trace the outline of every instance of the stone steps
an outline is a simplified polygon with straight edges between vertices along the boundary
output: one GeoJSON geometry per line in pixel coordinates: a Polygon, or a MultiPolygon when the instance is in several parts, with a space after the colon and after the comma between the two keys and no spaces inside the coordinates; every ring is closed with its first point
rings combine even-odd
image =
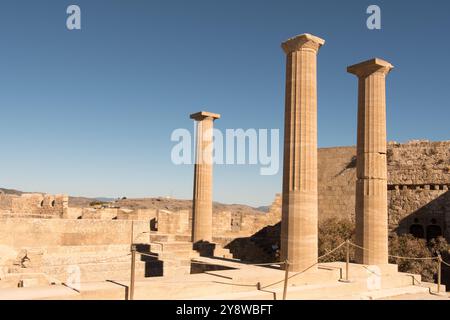
{"type": "Polygon", "coordinates": [[[52,281],[44,274],[40,273],[12,273],[6,275],[1,279],[0,284],[0,289],[8,288],[27,287],[45,286],[50,285],[52,281]]]}
{"type": "MultiPolygon", "coordinates": [[[[129,278],[131,271],[131,263],[130,260],[125,262],[103,263],[81,264],[74,266],[79,268],[80,274],[80,282],[93,281],[100,281],[120,279],[129,278]]],[[[73,275],[75,269],[68,266],[46,266],[42,268],[42,272],[49,275],[63,282],[67,281],[69,275],[73,275]]],[[[146,269],[147,267],[145,262],[140,261],[136,261],[135,270],[136,277],[145,277],[146,269]]]]}
{"type": "MultiPolygon", "coordinates": [[[[290,300],[326,300],[330,299],[347,300],[372,299],[380,299],[403,294],[410,294],[420,293],[425,294],[429,293],[429,288],[416,285],[412,286],[412,279],[405,275],[399,274],[383,277],[382,285],[380,289],[376,290],[367,290],[367,286],[364,280],[358,280],[348,283],[333,281],[329,281],[316,284],[305,284],[294,286],[289,286],[287,297],[290,300]]],[[[225,294],[201,298],[214,300],[218,299],[255,300],[267,300],[282,299],[283,290],[281,286],[275,288],[267,289],[263,291],[254,290],[246,292],[225,294]]]]}
{"type": "Polygon", "coordinates": [[[380,290],[363,292],[361,293],[345,296],[340,296],[335,299],[342,300],[374,300],[383,299],[396,296],[408,294],[429,294],[429,289],[425,287],[417,286],[404,286],[406,287],[384,289],[380,290]]]}
{"type": "MultiPolygon", "coordinates": [[[[283,282],[264,289],[264,286],[283,279],[284,271],[275,269],[251,266],[239,263],[208,258],[202,258],[205,262],[212,261],[235,267],[234,269],[187,275],[182,273],[188,269],[181,266],[173,266],[164,270],[164,277],[141,278],[137,277],[135,292],[135,299],[190,299],[203,300],[207,299],[264,300],[282,299],[283,291],[283,282]],[[257,290],[257,282],[261,283],[262,290],[257,290]]],[[[300,275],[289,280],[287,299],[388,299],[394,297],[404,297],[417,295],[422,298],[435,297],[429,294],[427,286],[431,287],[434,292],[436,285],[424,283],[420,286],[412,286],[413,280],[411,275],[397,272],[393,273],[394,267],[389,266],[381,268],[385,274],[381,279],[381,288],[376,290],[369,290],[367,284],[367,277],[362,273],[357,277],[351,278],[352,283],[338,282],[340,272],[333,264],[329,263],[315,270],[300,275]]],[[[89,277],[84,278],[85,283],[81,283],[81,294],[75,296],[54,296],[54,298],[67,299],[124,299],[125,294],[129,279],[129,270],[121,273],[117,269],[117,273],[113,273],[115,282],[89,282],[89,277]]],[[[444,285],[441,290],[445,290],[444,285]]]]}

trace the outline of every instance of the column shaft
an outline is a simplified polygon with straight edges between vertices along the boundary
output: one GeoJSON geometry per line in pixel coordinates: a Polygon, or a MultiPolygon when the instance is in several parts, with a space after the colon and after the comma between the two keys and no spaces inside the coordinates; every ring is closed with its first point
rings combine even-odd
{"type": "Polygon", "coordinates": [[[356,262],[371,265],[388,264],[388,221],[387,188],[386,136],[386,104],[385,79],[392,67],[389,63],[380,59],[374,59],[349,67],[347,71],[358,76],[358,111],[357,158],[356,207],[356,243],[366,250],[356,249],[356,262]]]}
{"type": "Polygon", "coordinates": [[[213,162],[213,122],[221,116],[205,112],[201,112],[196,114],[191,115],[191,118],[196,120],[196,158],[194,170],[193,204],[192,225],[192,240],[195,244],[200,241],[212,242],[212,184],[213,162]]]}
{"type": "Polygon", "coordinates": [[[318,252],[318,201],[317,178],[317,61],[317,52],[324,43],[322,39],[307,34],[295,37],[282,44],[287,55],[285,117],[283,180],[282,223],[281,234],[281,260],[289,260],[291,271],[302,271],[317,262],[318,252]]]}

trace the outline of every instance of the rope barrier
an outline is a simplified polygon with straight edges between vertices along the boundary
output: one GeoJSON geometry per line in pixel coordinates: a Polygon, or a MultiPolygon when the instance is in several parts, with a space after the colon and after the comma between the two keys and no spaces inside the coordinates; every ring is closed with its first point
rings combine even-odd
{"type": "MultiPolygon", "coordinates": [[[[414,260],[436,260],[439,258],[437,257],[405,257],[393,255],[388,255],[388,257],[397,258],[397,259],[414,260]]],[[[372,252],[374,251],[355,244],[351,242],[348,243],[353,246],[362,250],[368,251],[372,251],[372,252]]]]}
{"type": "Polygon", "coordinates": [[[404,257],[392,255],[387,255],[390,257],[399,259],[412,260],[436,260],[439,258],[435,257],[404,257]]]}
{"type": "MultiPolygon", "coordinates": [[[[315,266],[320,264],[320,262],[317,262],[301,271],[289,276],[288,277],[265,286],[261,287],[260,290],[262,290],[284,282],[306,272],[315,266]]],[[[318,260],[322,259],[332,254],[341,248],[347,243],[352,246],[360,249],[368,251],[373,251],[368,249],[361,246],[355,244],[349,241],[345,241],[338,246],[332,250],[318,257],[317,261],[318,260]]],[[[392,258],[411,260],[422,260],[420,261],[429,260],[431,261],[439,259],[439,257],[405,257],[393,255],[387,255],[392,258]]],[[[285,262],[275,262],[271,263],[248,264],[246,265],[253,266],[259,266],[282,265],[287,263],[285,262]]],[[[191,263],[197,264],[208,265],[215,265],[215,264],[207,262],[191,260],[191,263]]],[[[239,286],[253,286],[255,285],[241,284],[232,284],[239,286]]],[[[441,262],[450,267],[450,264],[445,262],[441,258],[441,262]]],[[[417,280],[413,277],[414,281],[417,280]]]]}
{"type": "Polygon", "coordinates": [[[135,252],[138,254],[144,256],[153,257],[158,258],[159,256],[160,255],[154,254],[145,253],[137,251],[135,252]]]}
{"type": "MultiPolygon", "coordinates": [[[[246,266],[266,266],[279,265],[283,265],[286,263],[284,262],[275,262],[271,263],[261,263],[253,264],[245,263],[246,266]]],[[[201,261],[197,261],[193,259],[190,261],[195,264],[212,265],[217,265],[217,264],[209,262],[201,261]]],[[[242,264],[242,262],[238,261],[229,261],[232,262],[238,262],[242,264]]]]}
{"type": "Polygon", "coordinates": [[[441,259],[441,262],[445,265],[449,267],[450,267],[450,264],[441,259]]]}
{"type": "MultiPolygon", "coordinates": [[[[297,273],[288,277],[287,280],[288,280],[297,276],[304,273],[309,270],[315,266],[319,264],[319,262],[316,262],[316,263],[297,273]]],[[[346,244],[348,242],[344,242],[329,252],[317,258],[319,259],[316,260],[319,260],[335,252],[346,244]]],[[[286,280],[284,278],[281,280],[265,286],[261,288],[264,289],[270,287],[283,282],[286,280]]]]}
{"type": "Polygon", "coordinates": [[[319,260],[333,253],[339,249],[347,243],[348,242],[344,242],[342,243],[337,247],[329,252],[319,257],[318,256],[318,260],[319,260]]]}
{"type": "MultiPolygon", "coordinates": [[[[283,279],[262,287],[261,288],[259,282],[256,286],[261,290],[265,289],[284,282],[286,287],[288,280],[298,276],[306,272],[321,263],[318,261],[334,253],[345,245],[350,245],[356,248],[367,251],[374,251],[353,243],[347,240],[328,252],[318,257],[317,262],[301,271],[289,276],[289,272],[286,268],[286,275],[283,279]]],[[[49,265],[53,267],[75,265],[81,265],[105,262],[126,257],[132,255],[132,252],[125,255],[117,256],[85,262],[66,264],[49,265]]],[[[421,261],[428,260],[432,261],[437,260],[450,268],[450,263],[443,261],[440,255],[436,257],[405,257],[393,255],[388,255],[389,257],[398,259],[413,260],[419,260],[421,261]]],[[[282,262],[273,262],[263,263],[245,264],[248,266],[270,266],[279,265],[279,266],[287,264],[287,260],[282,262]]],[[[140,255],[158,259],[161,258],[159,254],[140,252],[134,249],[134,253],[140,255]]],[[[191,259],[190,263],[196,264],[217,266],[217,264],[203,261],[195,261],[195,259],[191,259]]],[[[230,283],[232,285],[254,287],[256,285],[230,283]]],[[[164,258],[162,261],[179,261],[179,259],[164,258]]],[[[0,265],[0,267],[11,267],[11,265],[0,265]]],[[[348,256],[347,258],[347,265],[348,263],[348,256]]],[[[414,277],[412,278],[416,281],[414,277]]]]}

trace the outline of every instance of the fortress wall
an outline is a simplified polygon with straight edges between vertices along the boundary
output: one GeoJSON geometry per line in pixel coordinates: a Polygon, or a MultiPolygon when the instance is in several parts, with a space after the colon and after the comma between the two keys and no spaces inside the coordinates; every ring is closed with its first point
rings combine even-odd
{"type": "Polygon", "coordinates": [[[14,195],[4,194],[0,194],[0,213],[4,213],[20,215],[48,215],[61,217],[67,213],[68,203],[68,196],[66,195],[31,194],[14,195]]]}
{"type": "MultiPolygon", "coordinates": [[[[391,231],[408,232],[416,216],[420,216],[421,222],[426,230],[432,220],[441,228],[443,233],[450,239],[450,204],[448,200],[448,191],[450,187],[450,141],[444,142],[413,141],[405,144],[389,143],[387,153],[388,167],[389,226],[391,231]]],[[[354,220],[355,210],[356,152],[355,147],[335,147],[318,149],[318,166],[319,220],[335,217],[354,220]]],[[[277,224],[281,219],[281,196],[277,195],[268,213],[248,214],[221,212],[213,214],[213,229],[215,237],[233,238],[250,236],[267,226],[277,224]]],[[[159,214],[158,223],[158,229],[168,233],[179,231],[190,235],[190,226],[191,212],[188,218],[175,212],[159,214]],[[184,225],[183,229],[179,227],[180,223],[184,225]]]]}
{"type": "MultiPolygon", "coordinates": [[[[400,232],[409,232],[410,225],[414,224],[414,219],[418,218],[425,229],[430,225],[432,220],[442,229],[444,234],[450,240],[450,196],[448,191],[450,187],[450,141],[440,142],[412,141],[405,144],[389,143],[387,152],[388,170],[389,224],[391,230],[396,230],[400,232]]],[[[354,219],[356,168],[356,151],[354,147],[331,148],[319,149],[319,219],[333,217],[354,219]]]]}
{"type": "Polygon", "coordinates": [[[441,185],[445,184],[450,185],[450,141],[439,142],[413,141],[406,144],[390,143],[388,147],[388,182],[392,185],[409,185],[432,184],[441,185]]]}
{"type": "Polygon", "coordinates": [[[333,217],[337,217],[353,219],[355,210],[355,193],[356,171],[356,147],[337,147],[335,148],[324,148],[318,150],[318,171],[319,215],[319,219],[325,219],[333,217]]]}
{"type": "Polygon", "coordinates": [[[389,200],[389,225],[391,230],[395,230],[401,233],[409,233],[412,225],[419,225],[423,227],[426,237],[427,229],[431,226],[438,226],[441,230],[444,236],[450,239],[450,227],[449,223],[450,215],[450,191],[438,190],[417,189],[415,190],[407,189],[405,190],[393,190],[388,192],[389,200]]]}
{"type": "MultiPolygon", "coordinates": [[[[132,221],[124,220],[90,220],[52,219],[14,218],[0,218],[0,243],[14,248],[40,246],[38,247],[53,246],[101,245],[120,244],[129,244],[131,240],[131,225],[132,221]]],[[[142,232],[146,232],[150,231],[150,226],[148,221],[134,221],[134,230],[135,238],[142,238],[142,232]]],[[[148,239],[148,234],[144,235],[143,240],[148,239]]]]}

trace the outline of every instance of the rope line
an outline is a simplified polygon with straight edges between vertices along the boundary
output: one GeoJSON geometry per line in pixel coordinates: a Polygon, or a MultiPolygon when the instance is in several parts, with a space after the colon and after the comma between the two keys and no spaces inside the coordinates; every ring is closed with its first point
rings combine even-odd
{"type": "Polygon", "coordinates": [[[342,243],[334,249],[323,255],[319,257],[318,256],[318,260],[319,260],[333,253],[339,249],[347,243],[348,242],[344,242],[342,243]]]}
{"type": "MultiPolygon", "coordinates": [[[[388,255],[388,257],[396,258],[400,259],[413,260],[436,260],[439,258],[437,257],[405,257],[393,255],[388,255]]],[[[369,251],[373,252],[373,250],[368,249],[358,245],[351,242],[348,243],[353,246],[362,250],[369,251]]]]}
{"type": "MultiPolygon", "coordinates": [[[[315,266],[319,264],[319,262],[314,263],[314,264],[299,272],[294,274],[295,275],[288,276],[288,280],[297,276],[304,273],[309,270],[315,266]]],[[[319,260],[329,255],[330,255],[345,245],[348,242],[344,242],[332,250],[325,254],[317,258],[319,259],[316,260],[319,260]]],[[[286,280],[284,278],[281,280],[265,286],[261,288],[264,289],[270,287],[283,282],[286,280]]]]}
{"type": "Polygon", "coordinates": [[[450,264],[441,259],[441,262],[445,265],[449,267],[450,267],[450,264]]]}
{"type": "MultiPolygon", "coordinates": [[[[286,263],[284,262],[279,262],[267,263],[251,264],[243,263],[239,261],[229,261],[232,262],[244,264],[247,266],[266,266],[279,265],[283,265],[286,263]]],[[[210,262],[200,261],[193,259],[190,261],[195,264],[212,265],[217,265],[217,264],[210,262]]]]}
{"type": "MultiPolygon", "coordinates": [[[[288,277],[262,287],[260,289],[265,289],[284,282],[286,280],[288,280],[298,276],[306,272],[321,263],[318,261],[332,254],[343,247],[344,245],[348,244],[356,248],[367,251],[374,251],[361,246],[360,246],[347,240],[328,252],[318,257],[317,262],[301,271],[288,276],[288,277]]],[[[63,264],[50,265],[47,267],[54,267],[74,265],[82,265],[105,262],[126,257],[131,255],[131,253],[128,254],[84,262],[63,264]]],[[[422,261],[427,260],[431,261],[438,260],[446,266],[450,267],[450,263],[448,263],[438,256],[434,257],[405,257],[394,255],[388,255],[389,257],[397,259],[414,260],[418,260],[422,261]]],[[[134,252],[140,255],[163,260],[164,261],[180,261],[179,259],[161,258],[159,254],[139,252],[138,250],[134,252]]],[[[286,265],[285,261],[281,262],[270,262],[266,263],[244,264],[248,266],[263,266],[286,265]]],[[[217,266],[219,264],[201,261],[195,261],[195,258],[191,258],[190,263],[196,264],[217,266]]],[[[256,285],[244,284],[233,284],[231,285],[244,286],[254,286],[256,285]]],[[[0,265],[0,267],[14,267],[10,265],[0,265]]],[[[414,281],[420,282],[413,277],[414,281]]],[[[51,277],[56,280],[58,279],[51,277]]],[[[44,273],[44,275],[49,276],[44,273]]]]}

